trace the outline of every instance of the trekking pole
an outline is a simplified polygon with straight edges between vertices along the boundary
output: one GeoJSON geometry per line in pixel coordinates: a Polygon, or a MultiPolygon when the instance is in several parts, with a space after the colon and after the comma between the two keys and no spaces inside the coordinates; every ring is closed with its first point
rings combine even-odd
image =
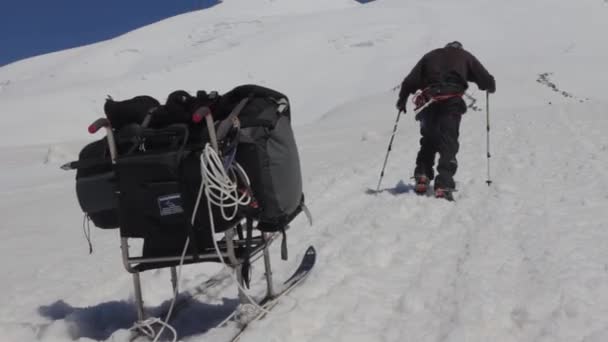
{"type": "Polygon", "coordinates": [[[486,115],[487,127],[487,178],[486,182],[489,187],[492,182],[490,178],[490,160],[491,156],[490,151],[490,129],[489,112],[490,114],[489,105],[489,92],[486,91],[486,109],[487,117],[486,115]]]}
{"type": "Polygon", "coordinates": [[[397,130],[399,119],[402,112],[403,111],[399,110],[398,113],[393,130],[390,140],[386,155],[377,187],[376,193],[377,192],[379,192],[382,179],[384,177],[384,173],[388,158],[390,152],[392,148],[392,144],[397,130]]]}

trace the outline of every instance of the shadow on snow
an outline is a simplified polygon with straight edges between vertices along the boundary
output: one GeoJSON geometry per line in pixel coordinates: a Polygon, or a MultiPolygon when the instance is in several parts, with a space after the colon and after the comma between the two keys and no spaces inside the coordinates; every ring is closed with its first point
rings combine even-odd
{"type": "MultiPolygon", "coordinates": [[[[71,306],[61,299],[47,306],[39,306],[38,313],[42,316],[54,321],[64,320],[70,337],[75,340],[84,337],[96,340],[106,340],[116,331],[122,329],[129,329],[137,320],[137,315],[134,303],[129,301],[114,301],[102,303],[94,306],[80,308],[71,306]]],[[[203,303],[190,298],[188,306],[181,310],[179,316],[169,322],[178,332],[180,338],[201,334],[215,327],[232,313],[238,305],[238,299],[231,299],[223,298],[221,303],[216,305],[203,303]]],[[[172,300],[168,300],[156,307],[146,307],[145,311],[148,317],[158,317],[163,320],[172,300]]],[[[168,331],[165,328],[165,336],[168,331]]]]}

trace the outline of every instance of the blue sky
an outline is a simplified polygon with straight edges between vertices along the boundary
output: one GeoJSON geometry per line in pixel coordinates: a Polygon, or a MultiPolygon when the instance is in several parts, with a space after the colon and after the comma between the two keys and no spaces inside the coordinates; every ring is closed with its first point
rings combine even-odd
{"type": "MultiPolygon", "coordinates": [[[[50,52],[62,50],[112,38],[142,26],[179,14],[212,6],[219,0],[0,0],[0,66],[25,58],[50,52]]],[[[362,3],[369,2],[373,0],[356,0],[362,3]]]]}
{"type": "Polygon", "coordinates": [[[168,17],[213,5],[218,0],[29,0],[0,0],[0,66],[25,58],[45,53],[83,45],[111,38],[134,29],[168,17]]]}

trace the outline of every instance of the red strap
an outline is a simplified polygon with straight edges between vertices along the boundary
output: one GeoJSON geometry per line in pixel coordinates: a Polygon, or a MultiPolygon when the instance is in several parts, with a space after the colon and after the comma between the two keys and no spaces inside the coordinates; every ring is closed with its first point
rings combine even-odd
{"type": "Polygon", "coordinates": [[[412,102],[416,105],[416,109],[422,106],[429,101],[433,100],[437,102],[443,101],[451,98],[458,97],[462,97],[465,93],[456,93],[439,95],[431,96],[428,95],[429,87],[428,87],[423,90],[417,95],[412,98],[412,102]]]}
{"type": "Polygon", "coordinates": [[[455,97],[461,97],[465,94],[461,93],[452,93],[454,94],[437,95],[430,98],[434,99],[436,101],[441,101],[449,99],[455,97]]]}

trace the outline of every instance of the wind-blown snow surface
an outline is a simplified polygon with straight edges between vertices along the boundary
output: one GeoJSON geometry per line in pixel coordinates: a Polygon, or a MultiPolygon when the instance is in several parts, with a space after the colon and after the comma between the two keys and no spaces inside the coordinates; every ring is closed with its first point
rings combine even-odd
{"type": "MultiPolygon", "coordinates": [[[[608,96],[608,48],[602,43],[608,30],[608,8],[604,1],[520,0],[508,2],[379,0],[363,6],[349,1],[226,0],[214,8],[173,18],[105,42],[31,59],[0,68],[0,157],[3,161],[0,184],[2,290],[0,294],[0,341],[124,340],[135,317],[130,276],[122,269],[117,231],[93,230],[94,253],[90,256],[81,232],[82,218],[74,193],[74,174],[58,170],[60,164],[75,158],[79,149],[92,138],[85,135],[85,126],[101,115],[105,94],[121,99],[147,93],[162,99],[173,89],[226,91],[241,83],[256,83],[278,89],[290,95],[302,162],[306,198],[316,220],[310,228],[302,217],[295,220],[290,234],[291,260],[282,264],[275,249],[275,279],[287,276],[308,244],[316,245],[320,259],[312,275],[264,320],[253,324],[242,341],[566,341],[597,342],[608,340],[608,136],[608,96]],[[456,204],[413,195],[409,184],[418,143],[418,127],[409,113],[402,116],[380,195],[366,191],[375,188],[395,118],[396,85],[424,52],[459,38],[497,77],[498,93],[491,97],[492,187],[486,186],[485,111],[469,111],[462,120],[456,204]]],[[[236,294],[232,280],[224,275],[221,285],[198,302],[176,324],[186,341],[224,341],[227,331],[207,330],[234,309],[236,294]]],[[[150,271],[143,275],[145,304],[152,312],[167,304],[171,295],[168,271],[150,271]]],[[[185,267],[181,289],[188,290],[221,270],[216,264],[185,267]]],[[[471,87],[475,105],[485,110],[484,94],[471,87]]],[[[251,291],[254,296],[263,294],[261,283],[251,291]]],[[[256,267],[256,279],[262,276],[260,265],[256,267]]]]}

